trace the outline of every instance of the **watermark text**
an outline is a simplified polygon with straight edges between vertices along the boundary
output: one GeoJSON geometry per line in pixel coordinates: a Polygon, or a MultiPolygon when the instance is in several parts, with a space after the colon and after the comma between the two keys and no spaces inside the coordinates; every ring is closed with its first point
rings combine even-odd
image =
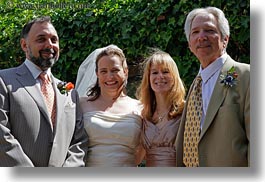
{"type": "Polygon", "coordinates": [[[17,3],[15,4],[11,2],[6,2],[6,7],[9,8],[14,8],[25,9],[32,10],[49,9],[83,9],[90,8],[91,6],[91,4],[87,3],[33,3],[35,4],[27,3],[17,3]]]}

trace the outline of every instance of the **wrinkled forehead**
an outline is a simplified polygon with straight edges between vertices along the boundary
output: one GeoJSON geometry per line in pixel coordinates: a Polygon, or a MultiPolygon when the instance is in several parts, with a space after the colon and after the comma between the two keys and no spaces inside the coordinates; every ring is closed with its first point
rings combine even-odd
{"type": "Polygon", "coordinates": [[[211,22],[216,23],[216,19],[214,15],[210,13],[204,12],[202,13],[201,13],[195,16],[192,21],[192,26],[199,24],[202,24],[206,22],[211,22]]]}

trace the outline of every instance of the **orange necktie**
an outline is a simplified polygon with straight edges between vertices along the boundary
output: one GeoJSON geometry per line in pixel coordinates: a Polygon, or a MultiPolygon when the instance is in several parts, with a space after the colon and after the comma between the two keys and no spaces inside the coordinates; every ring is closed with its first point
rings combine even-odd
{"type": "Polygon", "coordinates": [[[201,76],[197,76],[192,90],[188,101],[186,116],[185,128],[184,132],[183,153],[183,162],[186,166],[187,167],[198,167],[199,165],[198,150],[198,146],[200,131],[200,123],[202,112],[202,98],[201,83],[202,79],[201,76]]]}
{"type": "Polygon", "coordinates": [[[56,102],[55,95],[52,84],[47,74],[48,73],[42,72],[39,76],[39,77],[41,80],[41,89],[43,96],[44,96],[46,105],[53,125],[53,127],[55,123],[56,111],[56,102]]]}

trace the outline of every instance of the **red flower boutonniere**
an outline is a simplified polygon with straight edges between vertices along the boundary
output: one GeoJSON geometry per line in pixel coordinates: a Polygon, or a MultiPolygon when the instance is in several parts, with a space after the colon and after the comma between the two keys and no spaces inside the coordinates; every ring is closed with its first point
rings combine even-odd
{"type": "Polygon", "coordinates": [[[59,83],[58,83],[57,87],[59,90],[61,94],[67,94],[68,96],[68,92],[74,88],[74,84],[70,82],[66,83],[68,82],[61,82],[59,83]]]}
{"type": "Polygon", "coordinates": [[[220,77],[221,81],[219,82],[223,84],[226,86],[232,87],[232,86],[236,85],[238,75],[235,70],[235,67],[233,66],[228,70],[226,75],[221,74],[220,77]]]}

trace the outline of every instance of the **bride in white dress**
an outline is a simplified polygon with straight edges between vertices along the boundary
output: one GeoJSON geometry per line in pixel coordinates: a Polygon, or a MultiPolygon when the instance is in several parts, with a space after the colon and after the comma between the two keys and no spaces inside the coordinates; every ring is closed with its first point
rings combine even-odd
{"type": "Polygon", "coordinates": [[[87,58],[81,65],[78,71],[76,84],[76,88],[81,97],[80,102],[83,114],[84,124],[86,130],[89,137],[89,148],[87,156],[86,166],[96,167],[99,166],[114,166],[118,167],[127,166],[136,166],[141,162],[138,156],[138,150],[140,138],[140,134],[142,125],[141,110],[142,108],[139,101],[127,96],[125,88],[128,76],[128,71],[126,59],[121,49],[114,45],[109,45],[109,46],[95,50],[87,58]]]}

